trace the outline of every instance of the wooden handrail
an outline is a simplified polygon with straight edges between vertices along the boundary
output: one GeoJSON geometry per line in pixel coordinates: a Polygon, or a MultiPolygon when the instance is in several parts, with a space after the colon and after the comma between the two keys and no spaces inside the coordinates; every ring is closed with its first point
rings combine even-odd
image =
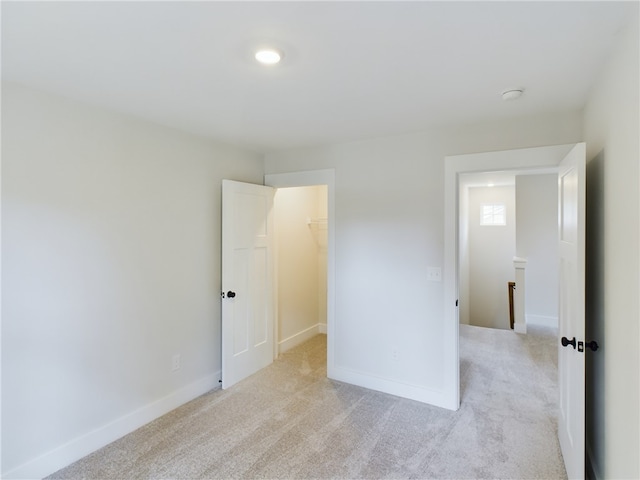
{"type": "Polygon", "coordinates": [[[514,309],[514,291],[516,287],[516,283],[511,281],[508,284],[509,306],[510,328],[514,329],[515,316],[514,309]]]}

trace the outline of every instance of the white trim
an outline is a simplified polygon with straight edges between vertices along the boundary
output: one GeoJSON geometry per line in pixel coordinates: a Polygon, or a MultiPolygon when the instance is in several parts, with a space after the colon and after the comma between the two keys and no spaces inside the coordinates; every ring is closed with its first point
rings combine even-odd
{"type": "Polygon", "coordinates": [[[305,171],[274,174],[268,174],[264,176],[264,184],[275,188],[296,187],[319,185],[327,185],[327,212],[328,216],[327,231],[327,322],[326,326],[327,340],[327,374],[328,378],[334,378],[335,362],[334,348],[335,342],[334,336],[336,331],[335,326],[336,319],[335,314],[335,260],[336,256],[335,235],[335,169],[330,169],[321,170],[305,171]]]}
{"type": "Polygon", "coordinates": [[[450,398],[451,404],[449,408],[455,410],[459,409],[460,403],[459,347],[459,302],[458,261],[459,237],[458,233],[459,211],[459,189],[458,172],[452,163],[448,161],[449,157],[445,157],[445,183],[444,188],[445,192],[444,207],[444,257],[443,280],[444,348],[445,354],[441,366],[450,398]]]}
{"type": "Polygon", "coordinates": [[[372,390],[374,390],[409,399],[452,410],[457,410],[457,408],[451,408],[454,404],[448,392],[432,390],[421,386],[397,381],[371,375],[341,367],[335,367],[332,379],[355,385],[372,390]]]}
{"type": "Polygon", "coordinates": [[[276,188],[297,187],[321,185],[334,185],[335,181],[335,169],[326,169],[324,170],[319,170],[292,172],[276,174],[268,174],[264,175],[264,184],[276,188]]]}
{"type": "Polygon", "coordinates": [[[514,323],[514,332],[517,333],[521,334],[525,334],[527,333],[526,324],[520,323],[514,323]]]}
{"type": "Polygon", "coordinates": [[[547,327],[558,328],[558,316],[547,316],[530,314],[526,314],[526,325],[535,325],[547,327]]]}
{"type": "Polygon", "coordinates": [[[130,413],[64,444],[9,471],[2,474],[2,478],[18,479],[23,478],[29,479],[45,477],[128,434],[188,402],[218,387],[222,372],[218,371],[192,383],[130,413]]]}
{"type": "Polygon", "coordinates": [[[327,334],[327,324],[325,323],[319,323],[318,326],[318,333],[323,334],[327,334]]]}
{"type": "Polygon", "coordinates": [[[326,333],[326,325],[324,325],[325,332],[321,332],[321,324],[318,324],[303,330],[283,340],[278,343],[278,349],[279,353],[283,353],[292,348],[308,340],[321,333],[326,333]]]}
{"type": "Polygon", "coordinates": [[[445,156],[444,215],[444,259],[443,284],[444,289],[445,353],[443,360],[444,379],[453,379],[453,384],[447,383],[450,388],[446,395],[455,404],[454,409],[459,408],[460,396],[459,365],[459,329],[458,308],[455,303],[458,298],[458,220],[458,191],[460,174],[465,173],[510,170],[542,170],[557,167],[566,154],[576,145],[570,144],[471,154],[450,156],[445,156]]]}

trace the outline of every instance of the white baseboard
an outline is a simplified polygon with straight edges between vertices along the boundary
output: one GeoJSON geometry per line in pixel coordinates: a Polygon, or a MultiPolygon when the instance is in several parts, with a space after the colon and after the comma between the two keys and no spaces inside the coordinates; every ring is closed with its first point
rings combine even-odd
{"type": "Polygon", "coordinates": [[[283,340],[278,343],[278,352],[283,353],[292,348],[312,338],[316,335],[320,333],[326,333],[326,324],[316,324],[283,340]],[[324,332],[322,331],[324,326],[324,332]]]}
{"type": "Polygon", "coordinates": [[[192,383],[168,395],[81,436],[17,467],[8,472],[2,472],[2,478],[11,479],[27,479],[42,478],[47,476],[126,435],[182,405],[215,388],[219,388],[219,381],[222,372],[216,372],[192,383]]]}
{"type": "Polygon", "coordinates": [[[531,325],[535,325],[556,328],[558,328],[558,317],[546,316],[538,315],[526,314],[526,323],[531,325]]]}
{"type": "Polygon", "coordinates": [[[450,410],[458,410],[459,406],[453,398],[445,392],[433,390],[413,384],[403,383],[339,367],[329,367],[328,376],[331,379],[386,393],[405,398],[425,403],[450,410]]]}

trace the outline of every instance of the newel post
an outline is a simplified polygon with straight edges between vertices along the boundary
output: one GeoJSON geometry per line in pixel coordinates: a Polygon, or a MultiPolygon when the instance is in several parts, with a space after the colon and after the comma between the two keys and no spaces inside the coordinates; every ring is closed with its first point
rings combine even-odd
{"type": "Polygon", "coordinates": [[[514,294],[514,315],[515,319],[514,324],[514,332],[519,333],[526,334],[525,300],[525,268],[528,260],[524,258],[514,257],[513,261],[515,269],[515,280],[516,284],[514,294]]]}

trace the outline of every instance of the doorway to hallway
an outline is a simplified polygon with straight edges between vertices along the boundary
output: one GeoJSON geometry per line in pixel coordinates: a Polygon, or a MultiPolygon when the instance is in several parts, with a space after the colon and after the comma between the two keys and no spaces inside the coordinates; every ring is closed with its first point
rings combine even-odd
{"type": "MultiPolygon", "coordinates": [[[[584,335],[584,245],[585,191],[585,143],[580,143],[573,145],[563,145],[497,152],[491,152],[445,157],[445,268],[448,273],[445,277],[445,316],[450,327],[447,333],[453,337],[452,358],[459,368],[459,314],[458,305],[459,283],[459,248],[458,235],[459,223],[458,198],[459,178],[460,174],[493,170],[541,169],[558,168],[558,247],[560,267],[559,283],[558,336],[564,336],[558,352],[558,370],[560,391],[558,433],[568,474],[571,478],[584,476],[584,356],[581,348],[574,352],[564,348],[568,337],[583,339],[584,335]]],[[[455,374],[455,400],[459,405],[460,399],[459,369],[455,374]]]]}
{"type": "Polygon", "coordinates": [[[459,266],[460,276],[459,289],[460,323],[490,328],[512,329],[510,314],[510,296],[517,292],[526,297],[516,331],[524,333],[527,323],[556,328],[558,324],[558,213],[557,172],[518,170],[461,174],[459,180],[459,266]],[[522,278],[520,288],[515,293],[509,286],[516,281],[516,267],[526,271],[526,284],[522,278]]]}

